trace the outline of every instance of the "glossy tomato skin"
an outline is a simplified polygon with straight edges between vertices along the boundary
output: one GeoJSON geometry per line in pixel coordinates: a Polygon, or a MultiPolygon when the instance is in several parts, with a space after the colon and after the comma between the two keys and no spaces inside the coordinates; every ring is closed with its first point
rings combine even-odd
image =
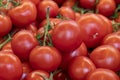
{"type": "Polygon", "coordinates": [[[31,72],[26,76],[25,80],[46,80],[44,79],[49,78],[49,73],[43,70],[35,70],[31,72]]]}
{"type": "Polygon", "coordinates": [[[114,72],[112,70],[101,68],[97,68],[97,69],[93,71],[88,74],[85,80],[119,80],[119,76],[114,72]]]}
{"type": "Polygon", "coordinates": [[[97,9],[98,13],[99,13],[107,17],[109,17],[113,15],[116,8],[116,4],[114,0],[100,0],[98,4],[97,5],[97,9]]]}
{"type": "Polygon", "coordinates": [[[14,8],[11,9],[11,11],[10,9],[8,13],[12,21],[13,25],[17,26],[18,27],[25,27],[23,26],[27,25],[35,20],[37,15],[37,10],[35,4],[30,1],[26,0],[20,3],[22,4],[14,8]]]}
{"type": "Polygon", "coordinates": [[[8,34],[12,28],[12,23],[10,17],[6,15],[1,15],[0,13],[0,37],[2,37],[8,34]]]}
{"type": "Polygon", "coordinates": [[[64,7],[60,7],[58,13],[58,14],[62,16],[63,19],[70,19],[75,20],[75,12],[69,7],[62,6],[64,7]]]}
{"type": "Polygon", "coordinates": [[[90,55],[90,58],[96,66],[96,67],[101,68],[105,68],[113,70],[116,70],[116,67],[117,69],[120,64],[120,54],[119,50],[118,50],[114,47],[110,45],[102,45],[98,47],[93,50],[90,55]]]}
{"type": "Polygon", "coordinates": [[[30,63],[32,67],[32,68],[36,70],[37,69],[45,70],[45,71],[49,72],[53,71],[58,68],[61,62],[62,58],[60,53],[56,48],[48,46],[38,46],[36,47],[31,51],[29,59],[30,63]]]}
{"type": "Polygon", "coordinates": [[[31,32],[27,30],[22,30],[20,31],[13,36],[13,38],[11,42],[11,46],[13,51],[20,59],[24,61],[24,60],[28,60],[29,55],[31,50],[36,46],[39,45],[38,41],[37,40],[31,32]]]}
{"type": "Polygon", "coordinates": [[[83,40],[87,47],[90,48],[94,48],[99,45],[100,45],[101,42],[104,37],[105,36],[110,33],[111,33],[113,29],[112,26],[112,22],[111,24],[110,20],[103,16],[99,14],[95,14],[90,13],[82,15],[81,16],[77,22],[78,22],[80,29],[81,27],[84,33],[84,35],[83,40]]]}
{"type": "Polygon", "coordinates": [[[111,45],[118,49],[120,52],[120,34],[116,34],[119,32],[115,32],[110,34],[109,34],[105,36],[102,42],[103,45],[111,45]]]}
{"type": "Polygon", "coordinates": [[[68,72],[68,73],[72,80],[84,80],[85,79],[87,74],[92,71],[96,69],[96,68],[93,62],[87,57],[83,56],[78,56],[80,57],[76,57],[72,60],[71,61],[69,65],[68,72]]]}
{"type": "Polygon", "coordinates": [[[96,0],[79,0],[79,5],[84,8],[89,9],[94,9],[96,5],[96,0]]]}
{"type": "Polygon", "coordinates": [[[16,55],[12,54],[10,54],[6,52],[1,51],[0,54],[0,66],[1,64],[0,69],[0,79],[3,80],[20,80],[20,79],[22,75],[22,64],[20,60],[16,55]]]}
{"type": "Polygon", "coordinates": [[[76,49],[73,51],[69,53],[63,53],[62,56],[62,62],[60,67],[64,70],[67,70],[68,69],[68,65],[69,63],[74,57],[79,56],[88,56],[88,53],[86,45],[82,42],[80,46],[76,49]]]}
{"type": "Polygon", "coordinates": [[[67,53],[65,52],[70,52],[74,50],[79,47],[79,46],[82,42],[82,36],[84,35],[81,35],[85,33],[83,32],[82,31],[82,30],[77,23],[78,22],[76,22],[72,20],[65,20],[56,25],[52,32],[51,36],[52,34],[52,37],[53,45],[58,49],[61,51],[67,53]]]}
{"type": "Polygon", "coordinates": [[[59,7],[58,7],[57,3],[52,0],[45,0],[41,1],[38,5],[37,9],[38,13],[38,20],[41,21],[45,19],[46,19],[46,13],[48,7],[49,9],[49,17],[52,18],[57,16],[59,7]]]}

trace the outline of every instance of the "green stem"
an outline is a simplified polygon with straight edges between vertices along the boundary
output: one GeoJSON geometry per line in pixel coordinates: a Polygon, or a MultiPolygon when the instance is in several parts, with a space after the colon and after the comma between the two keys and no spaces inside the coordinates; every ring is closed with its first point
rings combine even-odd
{"type": "Polygon", "coordinates": [[[114,32],[118,32],[116,31],[120,30],[119,25],[120,27],[120,23],[118,23],[113,20],[112,22],[112,26],[114,30],[114,32]]]}
{"type": "Polygon", "coordinates": [[[7,40],[6,40],[2,43],[0,45],[0,49],[2,49],[2,47],[8,43],[8,42],[12,40],[11,36],[8,34],[8,36],[7,40]]]}

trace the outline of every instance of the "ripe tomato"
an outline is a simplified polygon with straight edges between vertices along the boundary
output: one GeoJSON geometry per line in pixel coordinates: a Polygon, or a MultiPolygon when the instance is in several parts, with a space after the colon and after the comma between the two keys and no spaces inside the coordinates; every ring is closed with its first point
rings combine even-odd
{"type": "Polygon", "coordinates": [[[20,80],[25,80],[26,76],[31,72],[32,72],[32,69],[29,63],[27,62],[23,62],[22,65],[23,71],[22,76],[20,80]]]}
{"type": "Polygon", "coordinates": [[[84,80],[85,79],[87,74],[92,71],[96,69],[96,68],[92,61],[87,57],[83,56],[78,56],[80,57],[76,57],[72,60],[71,61],[69,65],[68,71],[69,75],[70,76],[72,80],[84,80]]]}
{"type": "Polygon", "coordinates": [[[58,68],[60,64],[62,59],[61,55],[56,48],[47,46],[38,46],[34,48],[31,52],[29,58],[30,63],[32,67],[32,68],[36,70],[37,69],[45,70],[45,71],[49,72],[53,71],[58,68]]]}
{"type": "Polygon", "coordinates": [[[70,7],[71,8],[75,5],[76,1],[77,0],[65,0],[63,4],[61,5],[63,6],[70,7]]]}
{"type": "Polygon", "coordinates": [[[115,11],[116,7],[116,4],[114,0],[100,0],[98,4],[97,3],[97,8],[96,8],[98,12],[99,13],[107,17],[109,17],[113,15],[115,11]]]}
{"type": "Polygon", "coordinates": [[[13,25],[17,26],[18,27],[23,27],[28,24],[32,22],[36,19],[37,13],[36,7],[35,4],[30,1],[26,0],[20,3],[22,4],[18,6],[13,8],[10,10],[9,10],[8,14],[10,17],[12,21],[13,25]]]}
{"type": "Polygon", "coordinates": [[[102,42],[103,45],[112,45],[120,51],[120,35],[118,34],[117,33],[117,32],[113,33],[112,33],[105,36],[102,42]]]}
{"type": "Polygon", "coordinates": [[[1,51],[0,54],[0,66],[1,64],[0,69],[0,79],[3,80],[20,80],[20,79],[22,75],[22,64],[20,60],[16,55],[12,54],[10,54],[6,52],[1,51]]]}
{"type": "Polygon", "coordinates": [[[116,70],[116,67],[117,69],[120,64],[120,54],[119,50],[118,50],[114,47],[110,45],[102,45],[98,47],[93,50],[90,54],[90,58],[94,63],[96,66],[96,67],[101,68],[105,68],[113,70],[116,70]]]}
{"type": "Polygon", "coordinates": [[[36,70],[31,72],[26,76],[25,80],[47,80],[48,77],[49,79],[49,73],[45,71],[41,70],[36,70]]]}
{"type": "Polygon", "coordinates": [[[57,3],[52,0],[45,0],[41,1],[38,5],[37,9],[38,13],[38,20],[42,21],[42,20],[46,19],[46,13],[48,7],[49,9],[49,17],[52,18],[57,16],[59,7],[58,7],[57,3]]]}
{"type": "Polygon", "coordinates": [[[79,47],[82,42],[82,36],[84,35],[81,35],[85,33],[83,32],[82,31],[82,30],[77,23],[78,22],[76,22],[72,20],[65,20],[61,22],[56,25],[52,32],[52,37],[53,45],[58,49],[61,51],[66,52],[70,52],[74,50],[79,47]]]}
{"type": "Polygon", "coordinates": [[[60,16],[60,18],[66,19],[70,19],[75,20],[75,13],[70,7],[66,7],[64,6],[60,8],[59,9],[58,13],[60,16]]]}
{"type": "Polygon", "coordinates": [[[31,32],[26,30],[22,30],[20,31],[14,35],[12,41],[11,42],[11,46],[14,53],[22,60],[28,60],[29,55],[31,50],[36,46],[38,45],[38,41],[37,40],[31,32]]]}
{"type": "Polygon", "coordinates": [[[79,25],[79,27],[81,27],[84,33],[84,37],[83,40],[87,47],[90,48],[94,48],[99,45],[101,45],[99,44],[103,41],[102,40],[104,37],[105,36],[113,31],[112,24],[110,20],[103,16],[99,14],[87,13],[89,14],[85,14],[81,15],[80,19],[77,21],[79,25]]]}
{"type": "Polygon", "coordinates": [[[96,0],[79,0],[79,5],[83,8],[90,9],[94,9],[96,5],[96,0]]]}
{"type": "Polygon", "coordinates": [[[8,34],[12,28],[12,23],[10,18],[8,17],[10,16],[0,14],[0,37],[2,37],[8,34]]]}
{"type": "Polygon", "coordinates": [[[62,56],[62,62],[60,67],[63,69],[67,70],[69,62],[75,57],[78,56],[87,56],[88,54],[87,48],[85,44],[82,42],[80,46],[76,49],[73,51],[69,53],[63,53],[62,56]]]}
{"type": "Polygon", "coordinates": [[[117,74],[111,70],[108,69],[98,68],[97,69],[93,71],[88,74],[85,80],[119,80],[119,78],[117,74]]]}

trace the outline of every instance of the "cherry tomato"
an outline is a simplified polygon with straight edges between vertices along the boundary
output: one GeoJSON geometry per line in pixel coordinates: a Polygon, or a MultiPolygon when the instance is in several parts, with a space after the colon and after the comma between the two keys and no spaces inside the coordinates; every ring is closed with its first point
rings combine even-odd
{"type": "Polygon", "coordinates": [[[117,33],[117,32],[113,33],[112,33],[105,36],[102,42],[103,45],[112,45],[120,51],[120,35],[118,34],[117,33]]]}
{"type": "Polygon", "coordinates": [[[87,57],[83,56],[78,56],[80,57],[76,57],[72,60],[71,61],[69,65],[68,71],[69,75],[70,76],[72,80],[84,80],[85,79],[87,74],[92,71],[96,69],[96,68],[92,61],[87,57]]]}
{"type": "Polygon", "coordinates": [[[61,55],[56,48],[47,46],[38,46],[36,47],[31,51],[29,59],[30,63],[32,67],[32,68],[36,70],[37,69],[45,70],[45,71],[49,72],[53,71],[58,68],[60,64],[62,59],[61,55]]]}
{"type": "Polygon", "coordinates": [[[58,7],[57,3],[52,0],[45,0],[41,1],[38,5],[37,9],[38,13],[38,20],[42,21],[42,20],[46,19],[46,13],[48,7],[49,9],[49,17],[52,18],[57,16],[59,7],[58,7]]]}
{"type": "Polygon", "coordinates": [[[35,21],[37,14],[37,12],[35,4],[30,1],[26,0],[20,3],[22,4],[18,6],[11,9],[11,11],[10,9],[8,13],[12,21],[13,25],[17,26],[18,27],[24,27],[24,26],[29,24],[34,21],[35,21]]]}
{"type": "Polygon", "coordinates": [[[70,19],[75,20],[75,13],[70,7],[66,7],[64,6],[60,8],[59,9],[58,13],[60,16],[60,18],[65,19],[70,19]]]}
{"type": "Polygon", "coordinates": [[[94,63],[96,66],[96,67],[101,68],[105,68],[113,70],[116,70],[116,67],[117,69],[120,64],[120,54],[119,50],[118,50],[114,47],[110,45],[102,45],[98,47],[93,50],[90,54],[90,58],[94,63]]]}
{"type": "Polygon", "coordinates": [[[45,71],[41,70],[36,70],[31,72],[26,76],[25,80],[48,80],[45,78],[49,78],[49,73],[45,71]]]}
{"type": "Polygon", "coordinates": [[[62,56],[62,62],[60,67],[65,70],[67,70],[69,62],[75,57],[78,56],[87,56],[88,54],[87,48],[85,44],[82,42],[80,46],[76,49],[73,51],[69,53],[63,53],[62,56]]]}
{"type": "Polygon", "coordinates": [[[77,23],[78,22],[76,22],[72,20],[65,20],[61,22],[56,25],[52,32],[52,41],[54,46],[58,49],[63,52],[70,52],[74,50],[79,47],[82,42],[82,39],[83,35],[81,35],[85,33],[83,32],[82,31],[82,30],[77,23]]]}
{"type": "Polygon", "coordinates": [[[96,5],[96,0],[79,0],[79,5],[84,8],[89,9],[94,9],[96,5]]]}
{"type": "Polygon", "coordinates": [[[101,14],[107,17],[109,17],[113,15],[115,11],[116,7],[116,4],[114,0],[100,0],[98,4],[97,3],[97,8],[96,8],[99,14],[101,14]]]}
{"type": "Polygon", "coordinates": [[[22,75],[22,64],[20,60],[16,55],[12,54],[10,54],[6,52],[1,51],[0,54],[0,66],[1,64],[0,69],[0,79],[3,80],[20,80],[20,79],[22,75]]]}
{"type": "Polygon", "coordinates": [[[105,36],[113,31],[112,24],[110,20],[103,16],[99,14],[87,13],[89,14],[85,14],[81,15],[80,19],[77,21],[79,25],[79,27],[81,27],[84,33],[84,37],[83,40],[87,47],[90,48],[96,48],[94,47],[99,46],[102,41],[102,40],[105,36]]]}
{"type": "Polygon", "coordinates": [[[22,60],[28,60],[29,55],[31,51],[34,47],[38,45],[38,41],[37,40],[31,32],[26,30],[22,30],[18,32],[13,36],[13,38],[11,42],[11,46],[14,53],[22,60]]]}
{"type": "Polygon", "coordinates": [[[32,72],[32,69],[29,63],[27,62],[23,62],[22,65],[23,71],[22,76],[20,80],[25,80],[26,76],[31,72],[32,72]]]}
{"type": "Polygon", "coordinates": [[[117,74],[111,70],[102,68],[97,68],[97,69],[93,71],[88,74],[85,80],[119,80],[119,78],[117,74]]]}
{"type": "Polygon", "coordinates": [[[11,31],[12,27],[12,23],[10,18],[8,17],[10,16],[0,14],[0,37],[2,37],[6,35],[11,31]]]}

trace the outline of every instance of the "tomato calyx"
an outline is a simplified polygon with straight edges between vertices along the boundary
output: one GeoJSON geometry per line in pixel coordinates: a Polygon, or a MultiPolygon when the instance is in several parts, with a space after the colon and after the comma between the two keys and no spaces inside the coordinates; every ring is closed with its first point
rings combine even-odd
{"type": "Polygon", "coordinates": [[[120,23],[116,22],[113,20],[112,22],[112,26],[115,33],[116,32],[120,30],[119,25],[120,27],[120,23]]]}
{"type": "Polygon", "coordinates": [[[75,12],[79,12],[81,14],[90,13],[94,13],[94,10],[86,9],[78,7],[78,4],[80,3],[76,2],[74,6],[72,8],[75,12]]]}
{"type": "Polygon", "coordinates": [[[47,46],[52,46],[52,42],[50,33],[49,32],[52,28],[50,24],[49,13],[49,6],[47,9],[46,20],[47,18],[47,23],[44,27],[44,31],[43,34],[37,34],[37,36],[36,36],[40,44],[40,45],[44,46],[49,45],[47,46]],[[39,40],[42,38],[43,36],[43,40],[39,40]]]}

